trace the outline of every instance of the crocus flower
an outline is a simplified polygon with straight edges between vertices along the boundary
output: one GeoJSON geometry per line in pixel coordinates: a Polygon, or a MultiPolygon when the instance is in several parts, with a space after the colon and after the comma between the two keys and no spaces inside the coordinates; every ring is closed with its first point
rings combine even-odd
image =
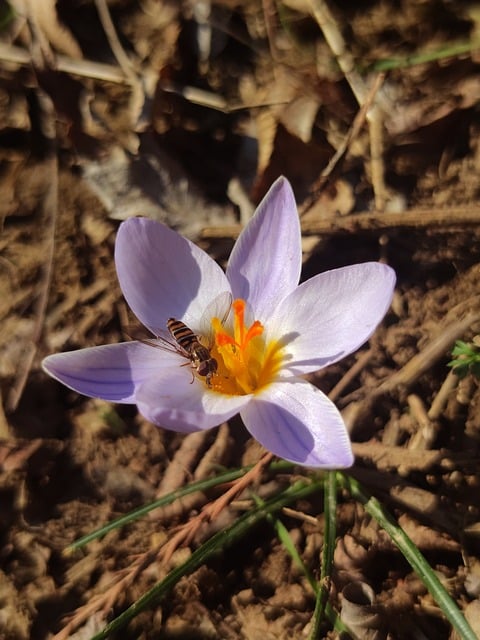
{"type": "Polygon", "coordinates": [[[340,413],[327,396],[301,376],[320,370],[355,351],[368,339],[390,306],[395,282],[394,270],[383,264],[370,262],[324,272],[299,285],[302,253],[300,223],[293,194],[288,180],[281,178],[275,182],[234,245],[225,273],[205,252],[164,225],[146,218],[130,218],[119,226],[115,248],[116,269],[123,294],[135,315],[156,338],[101,346],[48,356],[43,362],[44,371],[79,393],[118,403],[135,403],[143,416],[156,425],[184,433],[215,427],[239,413],[250,434],[275,455],[306,466],[326,468],[346,468],[354,462],[349,437],[340,413]],[[213,361],[205,374],[195,354],[166,344],[173,339],[166,331],[168,319],[180,320],[189,330],[186,337],[197,338],[213,361]]]}

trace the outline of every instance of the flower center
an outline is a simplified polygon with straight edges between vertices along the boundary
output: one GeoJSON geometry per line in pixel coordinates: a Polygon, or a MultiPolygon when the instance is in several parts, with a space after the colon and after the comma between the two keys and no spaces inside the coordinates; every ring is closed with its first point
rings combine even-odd
{"type": "Polygon", "coordinates": [[[211,388],[217,392],[232,395],[242,395],[254,393],[272,381],[280,368],[283,359],[281,353],[282,347],[278,341],[272,341],[267,344],[264,337],[264,327],[257,319],[247,326],[245,322],[246,302],[242,299],[237,299],[232,302],[233,318],[233,329],[226,328],[221,320],[216,317],[211,320],[215,338],[214,345],[211,350],[211,356],[217,360],[218,368],[211,380],[211,388]]]}

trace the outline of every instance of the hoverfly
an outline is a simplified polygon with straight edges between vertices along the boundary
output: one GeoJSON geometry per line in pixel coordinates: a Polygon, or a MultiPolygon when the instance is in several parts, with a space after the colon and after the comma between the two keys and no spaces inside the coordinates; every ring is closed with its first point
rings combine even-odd
{"type": "Polygon", "coordinates": [[[183,322],[174,318],[169,318],[167,322],[167,328],[176,344],[177,350],[183,355],[190,360],[192,366],[198,375],[205,377],[207,386],[211,387],[211,378],[216,373],[218,366],[217,360],[211,356],[211,347],[204,346],[200,341],[198,336],[183,322]]]}
{"type": "Polygon", "coordinates": [[[166,325],[170,337],[158,335],[153,338],[138,338],[143,343],[161,349],[179,354],[188,361],[184,366],[189,364],[192,368],[192,384],[194,380],[193,372],[205,378],[207,386],[211,387],[211,379],[217,370],[218,364],[215,358],[211,354],[213,343],[211,324],[211,317],[219,317],[223,325],[227,319],[231,309],[232,296],[228,291],[216,297],[208,306],[202,316],[200,324],[201,333],[197,334],[182,321],[172,317],[168,319],[166,325]]]}

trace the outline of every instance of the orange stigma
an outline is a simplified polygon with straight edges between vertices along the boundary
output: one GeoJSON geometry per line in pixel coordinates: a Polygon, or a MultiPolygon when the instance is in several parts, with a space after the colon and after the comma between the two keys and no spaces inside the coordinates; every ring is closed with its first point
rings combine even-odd
{"type": "Polygon", "coordinates": [[[248,327],[245,322],[246,302],[242,299],[237,299],[232,302],[233,318],[233,327],[228,328],[217,318],[212,318],[212,325],[215,337],[215,343],[211,351],[212,355],[218,362],[218,372],[212,377],[211,384],[212,390],[230,395],[242,395],[254,393],[273,379],[281,364],[281,348],[278,342],[272,342],[267,345],[264,338],[264,327],[260,321],[254,320],[248,327]]]}

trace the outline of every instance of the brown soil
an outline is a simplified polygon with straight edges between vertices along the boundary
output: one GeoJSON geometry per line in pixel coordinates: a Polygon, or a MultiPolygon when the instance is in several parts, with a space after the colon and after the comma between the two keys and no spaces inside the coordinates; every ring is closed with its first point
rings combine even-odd
{"type": "MultiPolygon", "coordinates": [[[[249,493],[175,553],[168,565],[154,559],[127,587],[95,606],[95,595],[109,592],[122,571],[170,535],[216,494],[199,495],[114,532],[70,557],[62,552],[73,540],[167,491],[210,475],[213,462],[233,468],[258,459],[259,452],[238,421],[188,439],[147,424],[135,410],[81,397],[49,379],[40,369],[41,358],[50,353],[123,340],[132,320],[116,281],[112,252],[119,218],[140,214],[159,218],[194,239],[223,265],[251,202],[257,202],[277,175],[288,175],[298,198],[305,235],[304,278],[334,266],[383,259],[397,271],[398,285],[392,309],[364,349],[312,379],[327,393],[332,391],[351,428],[357,460],[352,473],[394,513],[468,616],[478,612],[480,391],[474,378],[453,379],[447,366],[455,339],[470,340],[480,328],[479,68],[475,50],[415,65],[406,58],[475,40],[479,25],[475,7],[467,2],[392,0],[330,4],[366,93],[377,78],[380,127],[360,119],[344,154],[325,180],[320,175],[353,125],[360,108],[315,19],[300,2],[215,1],[205,25],[186,3],[121,0],[108,3],[116,35],[131,64],[120,82],[122,59],[113,55],[95,3],[62,0],[31,11],[28,20],[10,15],[5,2],[0,7],[6,19],[0,53],[0,207],[3,225],[0,241],[0,377],[3,405],[0,420],[0,637],[17,640],[67,637],[68,619],[78,621],[79,638],[90,638],[214,532],[235,520],[248,505],[249,493]],[[402,57],[408,62],[378,79],[375,61],[402,57]],[[85,62],[105,63],[116,81],[99,79],[100,67],[85,62]],[[201,44],[201,29],[214,25],[210,45],[201,44]],[[378,161],[369,159],[379,134],[382,153],[378,161]],[[77,75],[65,63],[73,59],[82,69],[77,75]],[[208,92],[180,95],[188,87],[208,92]]],[[[166,599],[141,614],[115,638],[282,640],[307,637],[315,596],[267,523],[243,541],[177,584],[166,599]]],[[[384,533],[347,494],[339,496],[338,537],[330,602],[338,608],[344,586],[359,580],[373,587],[386,637],[448,639],[453,632],[424,587],[384,533]]],[[[282,517],[307,567],[318,576],[324,528],[322,495],[304,501],[282,517]]],[[[290,480],[266,476],[255,490],[265,497],[290,480]]],[[[322,637],[336,637],[326,623],[322,637]]]]}

